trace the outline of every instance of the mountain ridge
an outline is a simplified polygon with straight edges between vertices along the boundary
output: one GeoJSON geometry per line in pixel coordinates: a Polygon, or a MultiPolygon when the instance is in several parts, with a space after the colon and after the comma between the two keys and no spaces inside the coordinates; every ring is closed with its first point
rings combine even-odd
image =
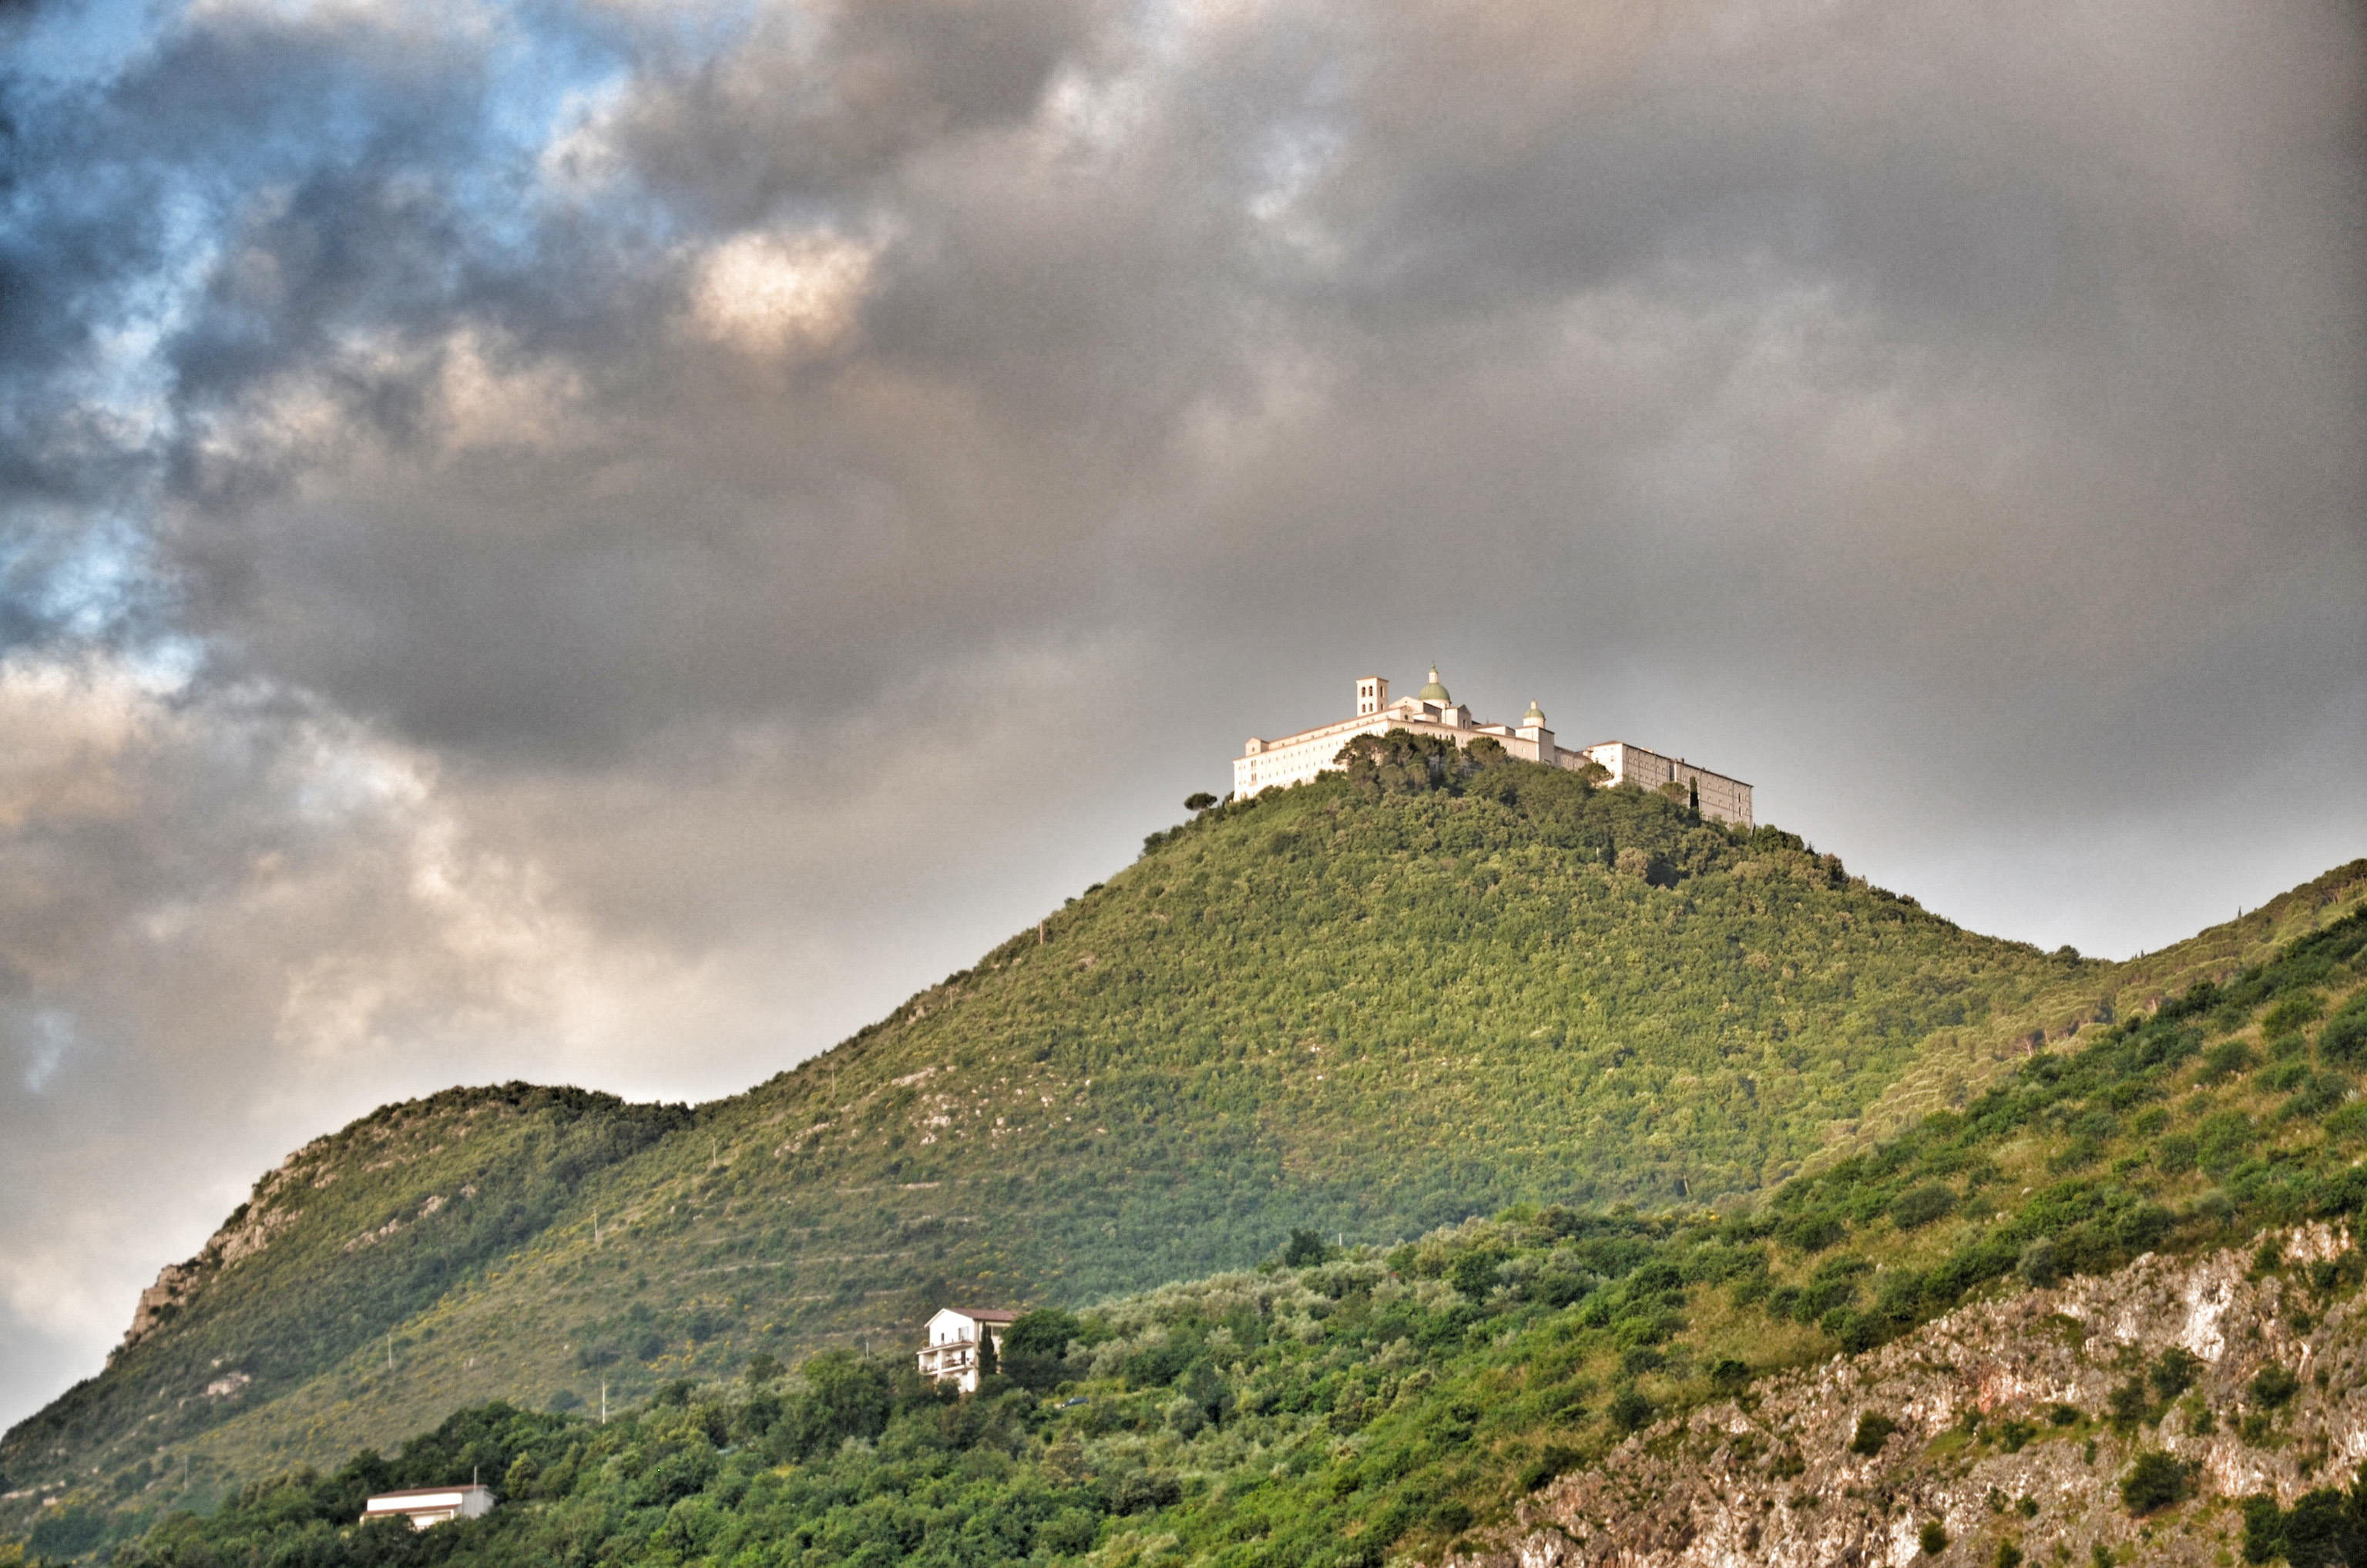
{"type": "MultiPolygon", "coordinates": [[[[1655,1215],[1521,1205],[1389,1248],[1332,1248],[1305,1231],[1259,1267],[1014,1324],[1006,1368],[967,1398],[920,1379],[907,1358],[822,1350],[792,1375],[761,1358],[730,1380],[676,1381],[612,1424],[492,1404],[455,1412],[390,1455],[366,1449],[333,1475],[300,1468],[256,1479],[212,1514],[176,1513],[118,1551],[120,1568],[300,1561],[322,1567],[727,1562],[1048,1568],[1379,1568],[1922,1562],[1938,1568],[2013,1568],[2034,1558],[2223,1567],[2236,1560],[2327,1568],[2367,1551],[2367,1482],[2349,1473],[2367,1437],[2367,1268],[2356,1242],[2367,1205],[2367,912],[2349,911],[2221,980],[2204,980],[2062,1051],[2038,1051],[1966,1104],[1729,1213],[1692,1206],[1655,1215]],[[365,1494],[478,1471],[499,1478],[504,1506],[485,1519],[416,1535],[350,1523],[365,1494]]],[[[110,1528],[85,1492],[40,1521],[36,1548],[84,1551],[110,1528]]]]}
{"type": "MultiPolygon", "coordinates": [[[[0,1468],[28,1480],[45,1473],[44,1443],[124,1477],[183,1453],[202,1480],[387,1442],[474,1398],[590,1402],[605,1385],[625,1397],[770,1353],[894,1336],[947,1292],[1073,1302],[1250,1260],[1295,1223],[1382,1242],[1521,1200],[1683,1202],[1750,1194],[1818,1155],[1838,1110],[1873,1108],[1935,1039],[2094,991],[2109,967],[1969,934],[1861,881],[1780,829],[1740,835],[1693,821],[1679,803],[1509,762],[1458,776],[1342,778],[1217,810],[1150,840],[1143,858],[826,1053],[736,1096],[693,1109],[540,1099],[504,1119],[485,1105],[545,1093],[519,1085],[382,1108],[336,1136],[389,1118],[426,1137],[402,1177],[345,1186],[336,1232],[307,1242],[381,1309],[305,1358],[266,1345],[232,1315],[187,1312],[0,1442],[0,1468]],[[598,1148],[655,1131],[523,1201],[502,1184],[528,1181],[564,1114],[598,1148]],[[470,1115],[509,1129],[517,1165],[461,1161],[466,1137],[435,1135],[470,1115]],[[409,1248],[419,1290],[389,1291],[379,1267],[409,1248]],[[503,1245],[435,1250],[459,1220],[503,1245]],[[253,1380],[228,1396],[199,1392],[225,1371],[253,1380]],[[485,1197],[459,1195],[483,1166],[485,1197]]],[[[2359,868],[2304,915],[2313,920],[2359,892],[2359,868]]]]}

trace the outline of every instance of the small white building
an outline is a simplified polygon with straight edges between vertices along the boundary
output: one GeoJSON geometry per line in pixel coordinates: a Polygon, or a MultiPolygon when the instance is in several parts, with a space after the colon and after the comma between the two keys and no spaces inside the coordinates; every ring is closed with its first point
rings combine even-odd
{"type": "Polygon", "coordinates": [[[367,1501],[361,1522],[401,1516],[407,1517],[414,1529],[423,1529],[456,1517],[471,1518],[484,1516],[495,1506],[492,1488],[481,1484],[470,1483],[458,1486],[401,1490],[373,1496],[367,1501]]]}
{"type": "Polygon", "coordinates": [[[1607,742],[1578,751],[1560,747],[1540,708],[1533,701],[1518,725],[1477,722],[1468,707],[1454,701],[1433,667],[1427,683],[1413,696],[1391,700],[1387,678],[1365,676],[1355,682],[1355,716],[1275,739],[1251,738],[1234,765],[1235,797],[1245,799],[1264,790],[1304,783],[1340,767],[1337,757],[1349,742],[1363,734],[1380,735],[1398,729],[1445,738],[1466,747],[1484,737],[1494,741],[1514,758],[1577,771],[1597,762],[1610,773],[1610,784],[1631,783],[1650,790],[1673,782],[1698,792],[1704,816],[1749,828],[1753,823],[1750,785],[1624,742],[1607,742]]]}
{"type": "Polygon", "coordinates": [[[927,1345],[917,1354],[920,1374],[938,1381],[953,1381],[965,1392],[975,1392],[980,1379],[979,1358],[981,1344],[991,1343],[999,1359],[1003,1336],[1019,1313],[997,1309],[963,1309],[948,1307],[940,1309],[927,1324],[927,1345]]]}

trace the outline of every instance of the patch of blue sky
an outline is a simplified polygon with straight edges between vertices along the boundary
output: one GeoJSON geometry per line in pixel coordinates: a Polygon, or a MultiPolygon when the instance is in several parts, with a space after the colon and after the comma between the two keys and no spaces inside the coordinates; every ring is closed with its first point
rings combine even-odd
{"type": "Polygon", "coordinates": [[[1146,53],[1156,60],[1172,62],[1183,55],[1193,41],[1204,32],[1212,0],[1135,0],[1125,11],[1128,25],[1126,30],[1133,36],[1146,53]]]}
{"type": "Polygon", "coordinates": [[[26,545],[13,559],[0,556],[0,579],[17,607],[52,639],[83,642],[118,640],[158,608],[162,584],[151,540],[144,528],[122,513],[107,513],[96,517],[83,516],[63,538],[53,532],[26,545]]]}
{"type": "Polygon", "coordinates": [[[532,258],[540,234],[541,213],[535,199],[544,152],[585,100],[615,90],[628,74],[623,62],[603,40],[576,28],[538,31],[521,28],[506,30],[488,63],[488,85],[481,123],[481,153],[452,171],[447,189],[455,208],[468,219],[472,244],[497,258],[522,261],[532,258]]]}
{"type": "Polygon", "coordinates": [[[124,651],[119,657],[140,688],[160,697],[187,691],[205,666],[208,653],[202,640],[184,632],[167,632],[145,639],[124,651]]]}
{"type": "Polygon", "coordinates": [[[9,1010],[6,1030],[18,1058],[20,1077],[28,1093],[43,1095],[75,1045],[78,1033],[74,1014],[54,1006],[9,1010]]]}
{"type": "MultiPolygon", "coordinates": [[[[779,23],[784,8],[766,0],[713,0],[709,3],[619,5],[531,4],[519,6],[517,15],[537,18],[555,30],[564,28],[619,60],[663,59],[676,66],[693,68],[714,62],[741,45],[762,19],[779,23]]],[[[810,4],[787,14],[793,27],[803,17],[819,18],[823,10],[810,4]]]]}
{"type": "Polygon", "coordinates": [[[156,204],[154,264],[119,281],[111,298],[94,310],[89,347],[69,389],[83,408],[100,421],[108,438],[121,450],[154,449],[172,436],[176,415],[171,370],[163,350],[171,337],[187,324],[195,303],[218,267],[222,250],[222,215],[217,205],[185,186],[168,190],[156,204]]]}
{"type": "Polygon", "coordinates": [[[83,4],[37,6],[10,44],[8,66],[11,74],[34,85],[56,89],[97,85],[117,78],[148,46],[153,38],[157,9],[154,0],[83,0],[83,4]]]}
{"type": "Polygon", "coordinates": [[[1321,218],[1318,199],[1323,182],[1335,169],[1349,139],[1343,127],[1334,119],[1309,112],[1274,123],[1257,140],[1251,155],[1251,186],[1245,196],[1245,209],[1270,238],[1278,242],[1297,267],[1326,273],[1338,266],[1343,254],[1342,243],[1321,218]]]}

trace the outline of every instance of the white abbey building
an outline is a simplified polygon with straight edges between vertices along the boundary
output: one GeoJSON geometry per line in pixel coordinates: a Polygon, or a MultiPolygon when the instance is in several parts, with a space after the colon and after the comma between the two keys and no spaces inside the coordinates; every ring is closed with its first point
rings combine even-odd
{"type": "Polygon", "coordinates": [[[1484,736],[1493,740],[1513,757],[1580,771],[1591,761],[1607,770],[1610,784],[1631,783],[1650,790],[1673,783],[1697,792],[1703,816],[1749,828],[1753,824],[1750,785],[1622,741],[1605,742],[1577,751],[1559,748],[1542,711],[1534,701],[1518,725],[1477,722],[1467,708],[1453,701],[1433,666],[1428,682],[1415,696],[1390,700],[1387,679],[1374,676],[1357,679],[1355,717],[1274,740],[1252,738],[1233,764],[1236,798],[1312,780],[1320,771],[1336,768],[1338,753],[1354,737],[1399,730],[1450,738],[1463,747],[1484,736]]]}

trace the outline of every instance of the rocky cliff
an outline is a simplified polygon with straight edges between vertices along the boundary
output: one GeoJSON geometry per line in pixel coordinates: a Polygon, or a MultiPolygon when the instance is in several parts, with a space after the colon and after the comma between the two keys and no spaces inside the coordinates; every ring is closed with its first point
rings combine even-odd
{"type": "Polygon", "coordinates": [[[2173,1258],[2147,1256],[2118,1272],[1966,1306],[1875,1352],[1778,1376],[1744,1396],[1638,1432],[1599,1467],[1543,1489],[1486,1545],[1451,1559],[1457,1568],[1870,1565],[2127,1562],[2226,1565],[2242,1551],[2241,1499],[2266,1494],[2286,1506],[2311,1489],[2347,1483],[2367,1453],[2367,1333],[2353,1285],[2361,1264],[2350,1233],[2320,1224],[2269,1234],[2259,1248],[2173,1258]]]}

